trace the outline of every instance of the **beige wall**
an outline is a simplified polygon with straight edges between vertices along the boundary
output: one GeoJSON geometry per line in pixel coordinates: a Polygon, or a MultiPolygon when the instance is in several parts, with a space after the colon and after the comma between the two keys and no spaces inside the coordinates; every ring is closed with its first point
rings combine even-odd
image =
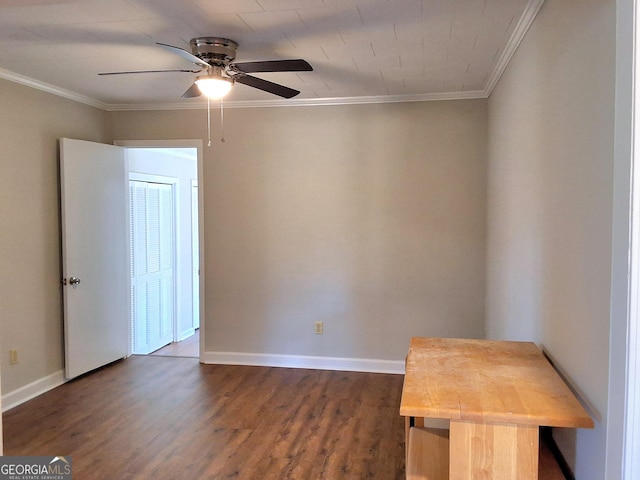
{"type": "MultiPolygon", "coordinates": [[[[206,293],[206,351],[266,353],[395,360],[403,360],[411,335],[483,337],[484,333],[484,275],[486,104],[485,100],[354,106],[230,109],[225,110],[225,144],[217,142],[218,124],[214,122],[214,144],[204,152],[206,293]],[[325,333],[321,337],[313,334],[313,321],[323,321],[325,333]]],[[[202,138],[206,136],[206,112],[198,110],[163,112],[114,112],[109,115],[114,140],[202,138]]]]}
{"type": "MultiPolygon", "coordinates": [[[[226,141],[205,149],[204,171],[207,334],[206,350],[402,360],[411,335],[484,336],[484,251],[486,120],[486,101],[462,101],[403,104],[302,108],[227,109],[226,141]],[[325,322],[325,335],[313,335],[313,321],[325,322]]],[[[115,139],[173,139],[206,137],[206,115],[203,110],[110,113],[2,80],[0,126],[2,156],[1,249],[1,270],[6,279],[0,292],[1,359],[8,358],[8,350],[17,347],[21,361],[15,366],[2,365],[2,392],[6,394],[63,369],[63,344],[61,308],[57,138],[68,137],[109,143],[115,139]]]]}
{"type": "Polygon", "coordinates": [[[63,368],[63,352],[60,279],[60,241],[58,187],[58,137],[68,137],[96,141],[106,141],[106,113],[97,109],[0,79],[0,177],[2,184],[0,192],[0,270],[3,279],[0,291],[0,352],[2,363],[2,390],[4,394],[54,373],[63,368]],[[19,364],[8,366],[8,350],[13,348],[18,349],[19,364]]]}
{"type": "Polygon", "coordinates": [[[556,436],[578,479],[604,479],[608,394],[613,171],[616,1],[612,0],[547,0],[489,101],[487,269],[487,333],[490,338],[535,340],[547,351],[590,407],[596,421],[596,430],[557,430],[556,436]]]}

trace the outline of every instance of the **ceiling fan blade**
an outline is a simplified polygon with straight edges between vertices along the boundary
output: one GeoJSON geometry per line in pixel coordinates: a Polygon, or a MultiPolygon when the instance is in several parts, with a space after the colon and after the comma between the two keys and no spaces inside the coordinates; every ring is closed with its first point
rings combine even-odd
{"type": "Polygon", "coordinates": [[[264,61],[233,63],[232,66],[235,70],[245,73],[274,72],[313,71],[312,66],[306,61],[302,59],[291,59],[289,60],[282,60],[264,61]]]}
{"type": "Polygon", "coordinates": [[[238,75],[233,78],[237,82],[249,86],[286,98],[291,98],[299,94],[300,92],[285,86],[281,85],[259,78],[247,75],[238,75]]]}
{"type": "Polygon", "coordinates": [[[194,83],[191,87],[184,92],[181,97],[184,98],[192,98],[197,97],[201,95],[201,92],[198,86],[194,83]]]}
{"type": "Polygon", "coordinates": [[[171,52],[176,54],[191,62],[204,67],[209,67],[209,64],[203,60],[189,52],[181,48],[166,44],[156,42],[156,44],[166,49],[171,52]]]}
{"type": "Polygon", "coordinates": [[[101,76],[115,75],[132,74],[155,73],[177,72],[188,73],[198,73],[202,71],[202,70],[173,69],[172,69],[168,70],[155,70],[133,71],[106,72],[97,73],[101,76]]]}

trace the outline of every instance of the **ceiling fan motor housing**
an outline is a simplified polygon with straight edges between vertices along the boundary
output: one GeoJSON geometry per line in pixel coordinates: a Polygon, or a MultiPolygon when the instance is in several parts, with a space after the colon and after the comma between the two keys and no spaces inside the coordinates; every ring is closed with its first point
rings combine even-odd
{"type": "Polygon", "coordinates": [[[190,44],[193,54],[210,64],[215,65],[226,66],[235,59],[238,44],[234,41],[229,39],[218,37],[198,37],[191,40],[190,44]]]}

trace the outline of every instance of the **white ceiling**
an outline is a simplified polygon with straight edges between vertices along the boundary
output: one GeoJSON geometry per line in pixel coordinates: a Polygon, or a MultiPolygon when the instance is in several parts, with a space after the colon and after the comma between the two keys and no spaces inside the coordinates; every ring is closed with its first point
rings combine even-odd
{"type": "Polygon", "coordinates": [[[193,64],[154,44],[160,42],[190,50],[188,40],[198,36],[215,36],[233,39],[240,44],[236,61],[304,58],[314,67],[314,72],[254,74],[263,78],[300,90],[302,94],[289,101],[237,83],[226,102],[237,105],[291,103],[318,104],[484,97],[488,95],[544,0],[0,0],[0,77],[28,84],[107,109],[197,107],[204,102],[202,98],[184,100],[179,97],[193,82],[195,73],[154,73],[138,75],[98,76],[99,72],[131,70],[193,68],[193,64]]]}

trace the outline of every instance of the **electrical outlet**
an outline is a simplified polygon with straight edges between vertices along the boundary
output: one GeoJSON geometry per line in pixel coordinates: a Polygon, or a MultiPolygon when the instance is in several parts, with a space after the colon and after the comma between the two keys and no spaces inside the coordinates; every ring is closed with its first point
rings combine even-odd
{"type": "Polygon", "coordinates": [[[315,322],[314,323],[314,330],[315,334],[320,335],[324,334],[323,333],[323,322],[321,321],[317,321],[315,322]]]}
{"type": "Polygon", "coordinates": [[[14,365],[18,363],[18,353],[17,349],[13,349],[9,350],[9,361],[10,365],[14,365]]]}

